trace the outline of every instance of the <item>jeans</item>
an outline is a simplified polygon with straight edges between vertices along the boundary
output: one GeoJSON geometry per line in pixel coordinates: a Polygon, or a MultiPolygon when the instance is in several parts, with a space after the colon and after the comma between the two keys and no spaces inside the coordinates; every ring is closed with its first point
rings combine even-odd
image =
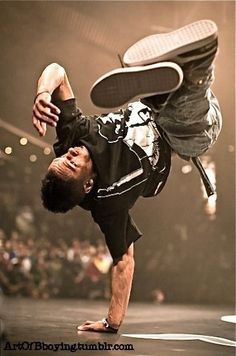
{"type": "Polygon", "coordinates": [[[217,100],[210,88],[214,78],[214,66],[212,62],[215,56],[215,54],[203,59],[198,60],[183,66],[184,80],[180,88],[175,92],[170,94],[164,104],[152,106],[156,122],[160,126],[167,141],[175,152],[184,158],[196,157],[202,154],[212,146],[217,139],[222,127],[222,118],[218,101],[217,100]]]}

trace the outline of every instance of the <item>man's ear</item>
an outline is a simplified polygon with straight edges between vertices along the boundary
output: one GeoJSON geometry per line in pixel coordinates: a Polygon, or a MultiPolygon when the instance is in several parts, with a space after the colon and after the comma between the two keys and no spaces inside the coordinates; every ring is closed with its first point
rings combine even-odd
{"type": "Polygon", "coordinates": [[[84,186],[83,184],[85,194],[91,193],[90,192],[92,189],[94,185],[94,180],[91,178],[87,180],[84,184],[84,186]]]}

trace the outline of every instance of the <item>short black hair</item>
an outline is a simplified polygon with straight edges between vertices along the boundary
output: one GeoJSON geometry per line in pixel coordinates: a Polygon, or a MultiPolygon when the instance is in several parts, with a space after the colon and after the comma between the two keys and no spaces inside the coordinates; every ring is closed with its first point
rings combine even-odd
{"type": "Polygon", "coordinates": [[[85,196],[85,194],[83,186],[83,182],[73,179],[64,180],[53,172],[49,171],[45,176],[42,181],[41,192],[41,197],[43,205],[46,209],[52,212],[57,213],[65,213],[80,203],[81,203],[85,196]]]}

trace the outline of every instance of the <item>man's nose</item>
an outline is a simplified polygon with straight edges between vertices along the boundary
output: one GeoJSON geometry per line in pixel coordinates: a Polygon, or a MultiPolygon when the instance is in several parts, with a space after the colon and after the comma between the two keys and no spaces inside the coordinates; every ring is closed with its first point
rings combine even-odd
{"type": "Polygon", "coordinates": [[[72,156],[76,156],[77,154],[76,150],[72,147],[71,148],[70,147],[68,151],[72,156]]]}
{"type": "Polygon", "coordinates": [[[67,159],[70,160],[75,156],[76,156],[76,153],[74,149],[72,148],[70,148],[67,153],[66,156],[67,159]]]}
{"type": "Polygon", "coordinates": [[[69,160],[70,161],[73,157],[71,153],[69,152],[67,152],[65,156],[67,160],[69,160]]]}

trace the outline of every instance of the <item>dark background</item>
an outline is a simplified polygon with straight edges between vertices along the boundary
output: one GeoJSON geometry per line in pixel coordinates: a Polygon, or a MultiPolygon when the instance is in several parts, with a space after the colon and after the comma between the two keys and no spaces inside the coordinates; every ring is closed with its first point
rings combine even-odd
{"type": "Polygon", "coordinates": [[[32,142],[25,146],[19,146],[19,137],[24,135],[15,128],[25,131],[25,135],[38,137],[31,124],[32,102],[35,94],[36,82],[43,68],[51,62],[58,62],[66,69],[80,107],[85,114],[94,114],[103,111],[92,105],[89,94],[91,85],[100,75],[120,66],[117,54],[122,54],[132,43],[146,35],[173,30],[191,22],[207,18],[216,22],[219,29],[219,41],[220,51],[216,61],[216,79],[212,88],[220,102],[224,121],[223,129],[216,145],[208,152],[208,156],[215,162],[218,194],[216,213],[212,215],[207,214],[201,188],[199,176],[194,168],[189,174],[182,174],[182,167],[189,164],[177,157],[173,159],[172,171],[168,182],[163,192],[156,199],[140,199],[131,213],[144,235],[136,246],[136,270],[132,295],[133,300],[153,300],[152,292],[158,288],[164,293],[166,302],[179,302],[233,303],[234,299],[235,189],[234,163],[235,75],[235,3],[231,1],[141,1],[137,2],[117,1],[59,1],[47,2],[1,1],[0,6],[0,75],[0,140],[1,148],[0,169],[1,207],[0,226],[8,239],[14,228],[16,214],[25,205],[32,206],[35,212],[35,225],[40,233],[35,238],[40,238],[42,226],[47,221],[46,233],[52,242],[60,237],[68,241],[77,236],[94,241],[101,236],[86,212],[78,209],[64,216],[49,215],[41,208],[39,195],[40,179],[53,155],[44,156],[42,147],[52,144],[55,137],[53,130],[48,130],[47,137],[38,141],[30,136],[32,142]],[[6,146],[13,147],[13,153],[8,156],[3,153],[6,146]],[[31,154],[37,155],[37,161],[33,163],[28,160],[31,154]]]}

